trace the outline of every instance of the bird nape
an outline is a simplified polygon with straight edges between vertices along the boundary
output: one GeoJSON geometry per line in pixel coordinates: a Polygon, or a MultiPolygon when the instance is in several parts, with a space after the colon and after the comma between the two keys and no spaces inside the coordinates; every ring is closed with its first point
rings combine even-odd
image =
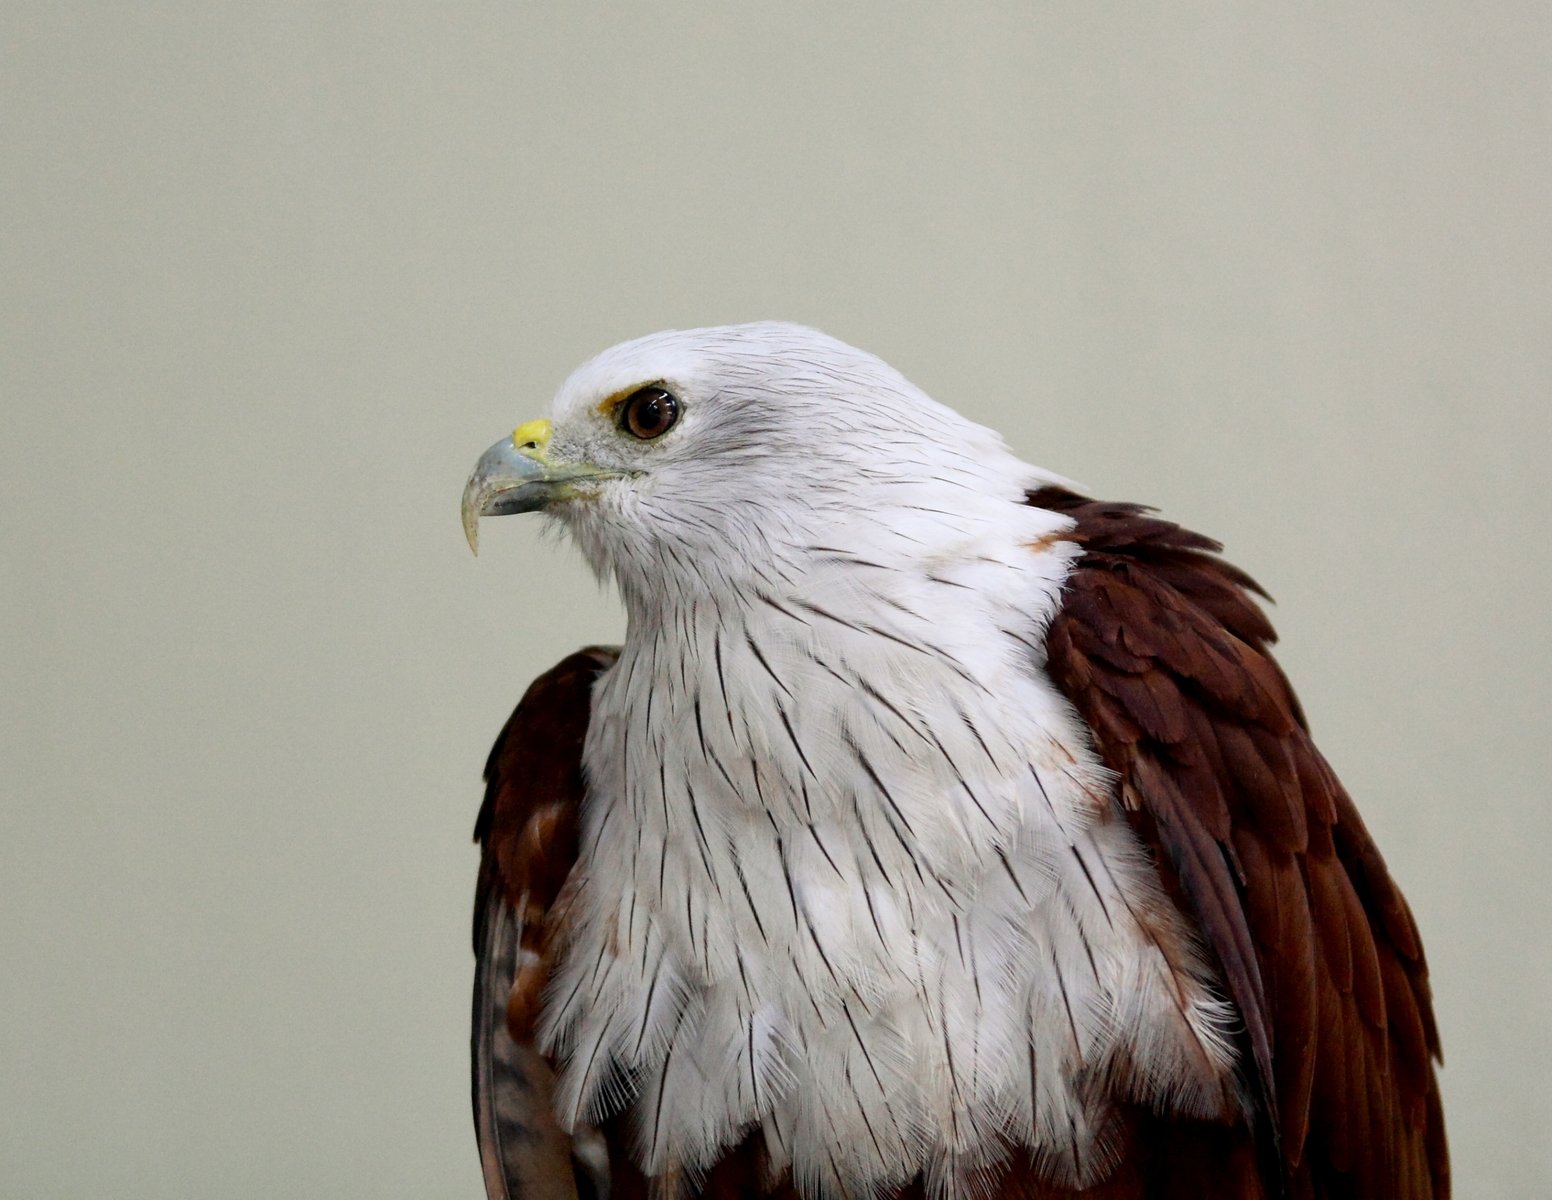
{"type": "Polygon", "coordinates": [[[1249,578],[1219,558],[1217,544],[1130,505],[1094,502],[1011,455],[996,434],[930,399],[880,360],[810,329],[770,323],[657,334],[607,350],[564,382],[549,418],[525,423],[480,458],[463,496],[471,547],[482,515],[536,511],[562,524],[598,572],[616,582],[629,616],[624,646],[575,652],[531,685],[491,751],[480,818],[472,1052],[475,1119],[489,1196],[595,1200],[661,1196],[771,1197],[1439,1198],[1450,1190],[1426,967],[1414,920],[1349,798],[1312,742],[1249,578]]]}

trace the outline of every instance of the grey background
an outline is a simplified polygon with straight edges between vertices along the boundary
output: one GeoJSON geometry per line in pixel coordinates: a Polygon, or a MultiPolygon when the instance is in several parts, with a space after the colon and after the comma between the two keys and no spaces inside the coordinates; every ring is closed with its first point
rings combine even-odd
{"type": "Polygon", "coordinates": [[[1544,4],[1087,5],[572,8],[486,4],[11,4],[0,7],[0,780],[0,1196],[473,1197],[479,1189],[464,1087],[472,824],[484,751],[527,679],[574,645],[619,636],[621,616],[572,553],[521,521],[491,523],[478,562],[464,548],[455,513],[464,475],[487,444],[543,406],[576,361],[616,340],[658,328],[777,316],[811,322],[884,355],[942,400],[1002,430],[1018,452],[1109,497],[1142,499],[1215,536],[1277,596],[1284,657],[1327,752],[1351,787],[1419,914],[1435,974],[1459,1197],[1552,1195],[1547,640],[1549,387],[1552,383],[1552,10],[1544,4]]]}

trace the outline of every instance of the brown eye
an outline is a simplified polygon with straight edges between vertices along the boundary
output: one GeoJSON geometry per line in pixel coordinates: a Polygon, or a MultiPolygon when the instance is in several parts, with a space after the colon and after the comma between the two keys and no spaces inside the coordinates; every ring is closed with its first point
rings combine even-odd
{"type": "Polygon", "coordinates": [[[649,386],[637,390],[628,397],[621,406],[619,420],[620,428],[638,439],[651,440],[661,436],[674,426],[679,417],[679,403],[671,393],[661,387],[649,386]]]}

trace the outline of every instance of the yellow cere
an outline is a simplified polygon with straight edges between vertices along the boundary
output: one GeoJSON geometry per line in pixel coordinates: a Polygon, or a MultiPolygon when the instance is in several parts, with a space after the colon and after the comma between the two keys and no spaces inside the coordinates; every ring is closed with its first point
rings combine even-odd
{"type": "Polygon", "coordinates": [[[541,418],[523,423],[514,430],[513,437],[514,447],[520,450],[530,445],[542,453],[553,436],[553,425],[550,420],[541,418]]]}

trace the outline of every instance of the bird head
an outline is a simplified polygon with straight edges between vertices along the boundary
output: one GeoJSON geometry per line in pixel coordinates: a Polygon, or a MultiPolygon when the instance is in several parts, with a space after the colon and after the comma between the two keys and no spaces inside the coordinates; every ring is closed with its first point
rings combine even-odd
{"type": "Polygon", "coordinates": [[[1045,477],[1011,456],[996,434],[935,402],[880,359],[810,328],[768,322],[655,334],[616,346],[579,367],[558,390],[549,416],[520,425],[481,457],[464,490],[462,522],[472,548],[483,516],[539,511],[561,522],[599,573],[613,574],[628,601],[648,602],[657,591],[717,591],[751,577],[787,583],[805,570],[814,553],[842,551],[875,560],[946,552],[971,533],[979,506],[994,504],[1002,515],[1045,477]]]}

